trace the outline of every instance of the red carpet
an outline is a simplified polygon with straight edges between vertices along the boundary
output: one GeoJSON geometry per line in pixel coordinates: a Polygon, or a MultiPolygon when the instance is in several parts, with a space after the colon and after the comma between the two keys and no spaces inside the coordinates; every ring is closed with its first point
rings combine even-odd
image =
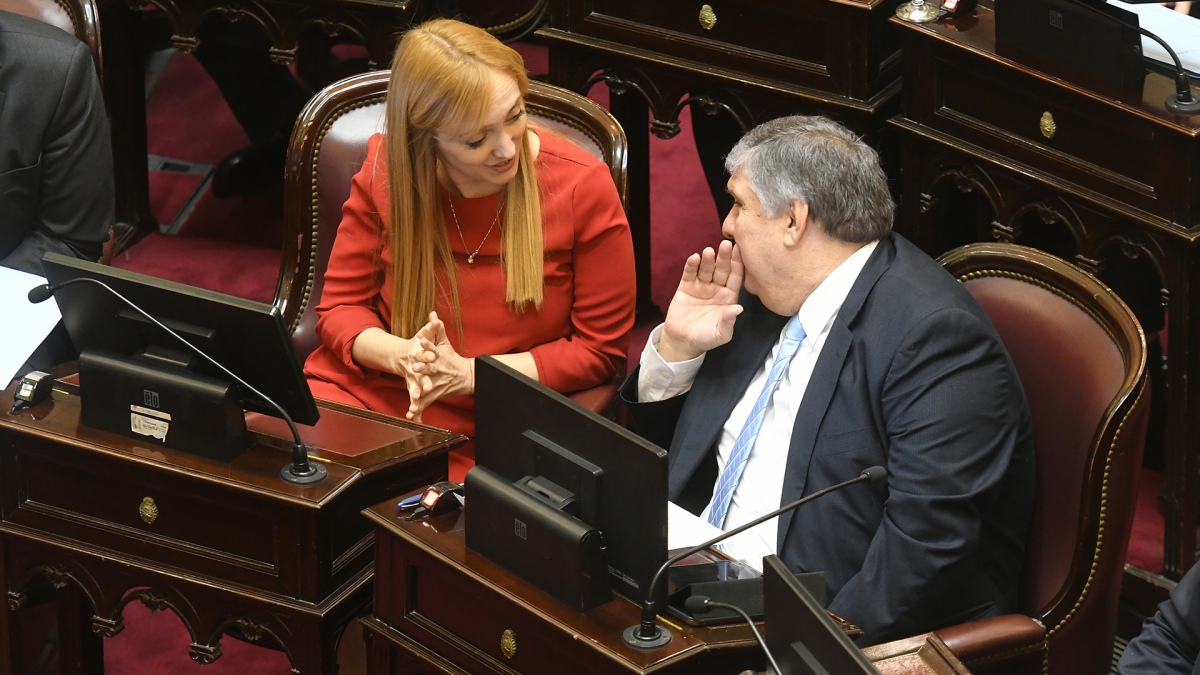
{"type": "Polygon", "coordinates": [[[174,223],[188,202],[204,180],[203,176],[192,174],[167,171],[149,171],[150,212],[159,223],[174,223]]]}
{"type": "Polygon", "coordinates": [[[155,84],[147,105],[147,131],[148,151],[152,155],[205,164],[215,164],[231,152],[246,145],[249,141],[223,99],[215,84],[196,60],[189,54],[175,53],[161,76],[155,84]]]}
{"type": "Polygon", "coordinates": [[[281,256],[278,249],[234,244],[224,240],[166,235],[152,233],[130,249],[114,257],[113,266],[267,303],[272,301],[281,256]],[[203,279],[197,279],[198,267],[203,271],[203,279]]]}
{"type": "Polygon", "coordinates": [[[192,661],[188,655],[188,647],[192,639],[182,622],[170,611],[154,614],[139,602],[131,602],[124,611],[125,630],[105,642],[105,671],[113,675],[132,674],[153,675],[184,674],[199,675],[287,675],[291,670],[289,661],[282,652],[245,643],[226,635],[219,644],[224,655],[211,664],[203,666],[192,661]]]}

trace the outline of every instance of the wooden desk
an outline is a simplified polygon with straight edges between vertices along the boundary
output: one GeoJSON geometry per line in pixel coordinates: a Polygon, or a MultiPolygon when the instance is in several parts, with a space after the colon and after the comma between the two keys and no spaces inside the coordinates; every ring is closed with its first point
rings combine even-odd
{"type": "MultiPolygon", "coordinates": [[[[649,131],[666,140],[679,132],[679,114],[690,105],[694,119],[702,112],[729,115],[744,131],[766,120],[790,114],[823,114],[864,135],[878,148],[885,145],[881,136],[887,120],[899,112],[899,37],[885,26],[900,0],[771,0],[749,3],[726,0],[709,0],[708,4],[686,0],[549,0],[549,23],[536,33],[549,47],[551,83],[585,93],[595,81],[605,81],[610,88],[610,109],[624,128],[629,142],[629,188],[627,211],[634,238],[640,310],[653,312],[650,291],[649,131]],[[647,107],[653,119],[647,126],[647,107]]],[[[885,152],[885,169],[892,154],[885,152]]]]}
{"type": "MultiPolygon", "coordinates": [[[[363,511],[376,526],[376,582],[373,614],[361,620],[368,648],[368,673],[375,675],[398,673],[680,673],[735,673],[750,668],[762,672],[766,661],[746,624],[690,628],[667,619],[675,638],[659,650],[643,651],[624,646],[621,631],[640,621],[640,606],[622,597],[580,614],[465,547],[462,512],[409,522],[399,515],[392,500],[363,511]]],[[[883,673],[969,673],[936,636],[926,635],[864,650],[883,673]]]]}
{"type": "MultiPolygon", "coordinates": [[[[1173,79],[1151,72],[1133,89],[1096,92],[1040,72],[996,54],[993,11],[980,7],[975,21],[961,21],[957,27],[933,24],[915,25],[893,20],[894,30],[904,36],[904,114],[891,121],[902,137],[902,197],[897,223],[904,233],[933,255],[965,242],[990,240],[1015,241],[1051,251],[1100,276],[1137,309],[1139,304],[1127,279],[1149,276],[1150,306],[1159,292],[1169,314],[1170,363],[1166,370],[1165,459],[1167,482],[1164,574],[1177,579],[1195,559],[1198,453],[1200,449],[1200,363],[1194,347],[1200,343],[1200,314],[1190,296],[1200,285],[1200,116],[1184,117],[1165,111],[1164,100],[1173,90],[1173,79]]],[[[1149,363],[1155,378],[1163,372],[1149,363]]]]}
{"type": "Polygon", "coordinates": [[[220,638],[227,632],[283,649],[299,674],[336,672],[336,647],[343,627],[370,604],[374,535],[359,511],[380,500],[415,489],[447,475],[446,452],[466,441],[464,437],[334,404],[323,404],[320,424],[301,431],[329,472],[327,480],[309,487],[286,484],[277,474],[291,456],[289,434],[278,434],[282,421],[248,415],[253,445],[228,465],[79,425],[79,398],[56,391],[51,400],[13,415],[6,414],[13,402],[11,388],[0,396],[0,586],[8,597],[0,612],[0,673],[12,673],[21,645],[16,639],[20,610],[52,586],[59,589],[61,672],[103,673],[101,639],[121,632],[123,606],[138,599],[154,610],[172,609],[192,635],[191,658],[203,664],[221,657],[220,638]]]}

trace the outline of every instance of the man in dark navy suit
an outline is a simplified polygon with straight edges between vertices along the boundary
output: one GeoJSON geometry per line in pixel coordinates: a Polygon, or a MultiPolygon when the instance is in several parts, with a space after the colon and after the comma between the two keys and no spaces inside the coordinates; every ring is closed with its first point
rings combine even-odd
{"type": "Polygon", "coordinates": [[[843,127],[822,117],[789,117],[768,122],[746,134],[726,159],[734,205],[722,227],[728,241],[689,258],[664,324],[653,331],[639,367],[622,388],[641,432],[670,449],[670,498],[726,531],[877,464],[887,468],[887,482],[852,486],[731,539],[726,551],[757,563],[764,553],[777,552],[793,570],[826,572],[830,610],[865,629],[862,644],[876,643],[968,620],[1006,613],[1015,606],[1026,535],[1032,513],[1034,469],[1031,424],[1024,393],[1008,354],[985,313],[957,281],[906,240],[890,232],[894,208],[876,152],[843,127]]]}

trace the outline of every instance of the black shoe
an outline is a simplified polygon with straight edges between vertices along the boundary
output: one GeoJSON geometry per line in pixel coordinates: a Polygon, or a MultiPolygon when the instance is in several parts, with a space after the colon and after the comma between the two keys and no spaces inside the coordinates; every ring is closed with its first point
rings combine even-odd
{"type": "Polygon", "coordinates": [[[283,182],[284,174],[284,167],[288,139],[284,138],[261,145],[246,146],[228,155],[218,163],[214,170],[212,180],[212,192],[215,197],[224,199],[231,196],[248,194],[283,182]]]}

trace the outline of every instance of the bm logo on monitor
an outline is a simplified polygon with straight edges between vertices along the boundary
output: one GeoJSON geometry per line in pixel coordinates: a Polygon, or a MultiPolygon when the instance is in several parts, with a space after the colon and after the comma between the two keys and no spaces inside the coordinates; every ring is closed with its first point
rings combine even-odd
{"type": "Polygon", "coordinates": [[[523,540],[527,540],[527,525],[523,521],[514,518],[514,534],[523,540]]]}
{"type": "Polygon", "coordinates": [[[160,403],[159,394],[156,392],[148,389],[143,391],[144,405],[156,409],[160,408],[160,403]]]}
{"type": "Polygon", "coordinates": [[[1053,27],[1061,29],[1063,28],[1064,18],[1062,13],[1054,10],[1049,10],[1049,24],[1053,27]]]}

